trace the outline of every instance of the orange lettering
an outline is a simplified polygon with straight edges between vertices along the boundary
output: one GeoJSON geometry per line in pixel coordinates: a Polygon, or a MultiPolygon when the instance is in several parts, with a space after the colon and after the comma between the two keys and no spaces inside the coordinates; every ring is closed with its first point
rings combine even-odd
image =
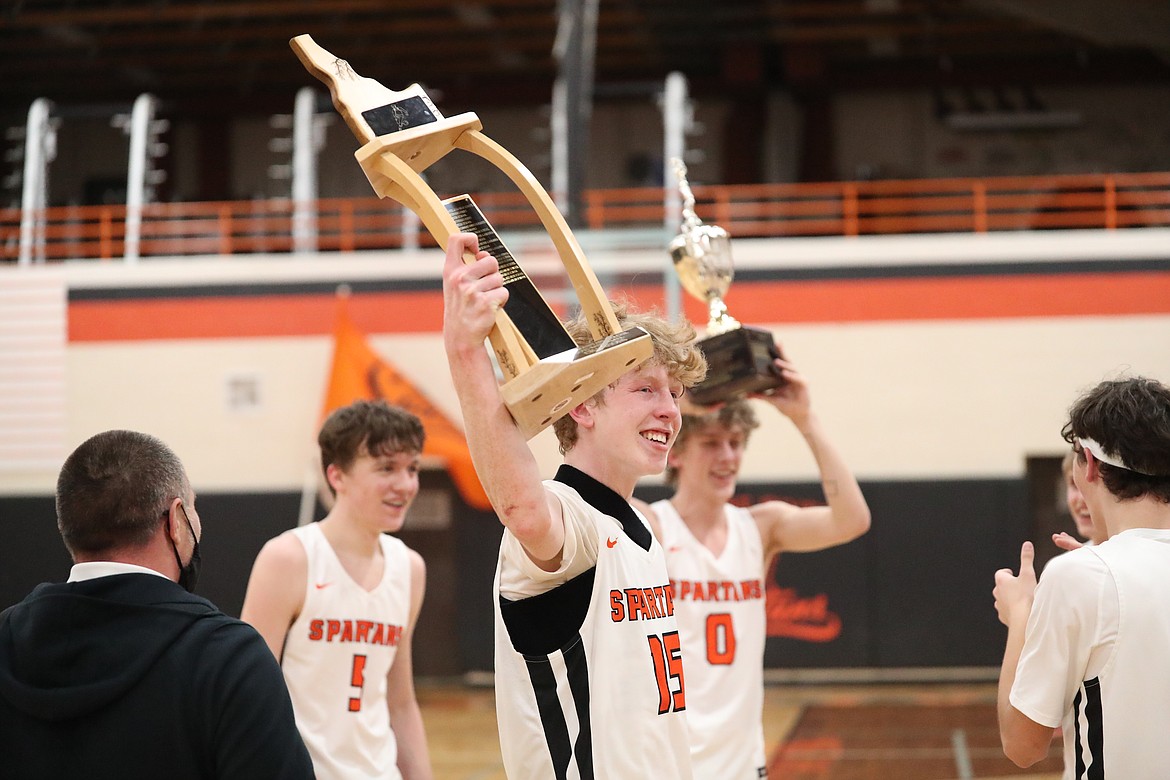
{"type": "Polygon", "coordinates": [[[369,642],[369,634],[374,624],[370,621],[364,620],[357,620],[356,641],[361,642],[369,642]]]}
{"type": "Polygon", "coordinates": [[[657,589],[651,588],[647,588],[642,590],[643,601],[648,619],[653,619],[663,617],[658,607],[657,589]]]}

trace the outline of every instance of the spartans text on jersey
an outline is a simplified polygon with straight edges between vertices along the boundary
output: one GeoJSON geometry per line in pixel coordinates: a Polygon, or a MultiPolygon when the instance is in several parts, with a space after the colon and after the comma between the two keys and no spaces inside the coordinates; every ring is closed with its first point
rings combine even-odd
{"type": "Polygon", "coordinates": [[[763,583],[758,578],[740,581],[723,580],[715,581],[671,580],[671,586],[676,596],[682,600],[705,601],[742,601],[762,599],[764,595],[763,583]]]}
{"type": "Polygon", "coordinates": [[[366,643],[374,645],[397,646],[404,630],[403,626],[366,620],[358,620],[314,619],[309,622],[308,640],[313,641],[366,643]]]}
{"type": "Polygon", "coordinates": [[[611,617],[612,622],[647,620],[669,617],[674,615],[673,593],[670,584],[641,588],[612,589],[610,593],[611,617]]]}

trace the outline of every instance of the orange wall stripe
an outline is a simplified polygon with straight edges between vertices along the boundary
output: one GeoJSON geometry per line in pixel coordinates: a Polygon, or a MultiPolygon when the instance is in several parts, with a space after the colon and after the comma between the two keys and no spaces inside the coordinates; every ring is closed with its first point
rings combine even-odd
{"type": "MultiPolygon", "coordinates": [[[[69,306],[69,338],[71,342],[176,339],[245,338],[325,335],[333,332],[335,296],[331,294],[290,295],[190,298],[153,298],[70,301],[69,306]]],[[[352,295],[348,309],[355,324],[368,333],[440,332],[442,321],[442,292],[433,291],[384,292],[352,295]]]]}
{"type": "MultiPolygon", "coordinates": [[[[726,301],[733,316],[745,323],[808,323],[1170,314],[1170,272],[1136,272],[1063,275],[1029,275],[778,281],[753,281],[734,284],[726,301]]],[[[243,338],[328,335],[333,329],[334,295],[315,294],[193,298],[153,298],[73,301],[69,305],[69,335],[73,342],[170,339],[243,338]]],[[[436,333],[442,329],[442,294],[440,290],[352,294],[349,310],[356,325],[367,333],[436,333]]],[[[660,285],[626,285],[614,292],[633,300],[639,308],[664,307],[660,285]]],[[[706,306],[684,295],[685,314],[698,325],[706,324],[706,306]]]]}
{"type": "MultiPolygon", "coordinates": [[[[744,323],[812,323],[915,320],[986,319],[1079,316],[1115,316],[1170,313],[1170,272],[1136,272],[1074,275],[1031,275],[779,281],[756,281],[733,285],[725,301],[732,315],[744,323]]],[[[626,288],[628,295],[643,305],[664,305],[660,287],[648,285],[626,288]]],[[[707,308],[684,294],[684,310],[693,323],[706,324],[707,308]]]]}

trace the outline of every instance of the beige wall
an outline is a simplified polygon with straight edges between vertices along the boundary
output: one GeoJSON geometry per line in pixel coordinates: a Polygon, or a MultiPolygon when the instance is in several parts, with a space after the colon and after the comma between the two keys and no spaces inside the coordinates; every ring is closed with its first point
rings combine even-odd
{"type": "MultiPolygon", "coordinates": [[[[1127,373],[1145,374],[1170,382],[1170,313],[1146,316],[839,323],[789,323],[773,327],[787,354],[809,378],[817,410],[858,475],[865,479],[1009,476],[1022,474],[1026,455],[1060,453],[1062,416],[1077,392],[1104,378],[1127,373]]],[[[68,449],[103,428],[130,427],[160,435],[184,458],[200,491],[288,490],[300,488],[309,460],[331,352],[329,336],[295,338],[70,343],[66,352],[68,449]],[[228,383],[241,379],[254,383],[258,404],[242,411],[228,406],[228,383]]],[[[365,259],[152,261],[131,269],[117,264],[76,264],[65,268],[72,284],[90,287],[180,283],[185,279],[224,283],[233,278],[302,280],[390,273],[385,252],[365,259]]],[[[746,269],[764,266],[764,257],[787,267],[862,263],[869,247],[876,263],[932,257],[928,249],[970,263],[982,248],[1012,246],[1012,236],[945,236],[910,239],[741,242],[736,249],[746,269]]],[[[457,420],[458,408],[437,333],[370,335],[373,346],[457,420]]],[[[756,434],[744,468],[744,479],[766,481],[812,478],[813,461],[789,424],[770,409],[761,409],[764,427],[756,434]]],[[[1097,235],[1120,256],[1139,254],[1124,238],[1144,238],[1147,248],[1167,245],[1160,231],[1133,231],[1123,234],[1049,234],[1043,244],[1026,234],[1014,240],[1036,254],[1059,254],[1059,240],[1088,251],[1097,235]]],[[[0,493],[51,492],[55,471],[0,473],[0,493]]],[[[635,270],[661,261],[655,253],[597,253],[598,266],[635,270]]],[[[559,460],[550,434],[533,441],[547,475],[559,460]]],[[[415,262],[437,269],[425,252],[415,262]]],[[[37,273],[35,269],[0,269],[4,273],[37,273]]]]}

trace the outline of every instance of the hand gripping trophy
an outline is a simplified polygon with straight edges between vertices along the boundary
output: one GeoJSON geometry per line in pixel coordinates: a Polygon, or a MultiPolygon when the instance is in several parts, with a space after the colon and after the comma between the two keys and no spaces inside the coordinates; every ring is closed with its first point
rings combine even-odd
{"type": "MultiPolygon", "coordinates": [[[[417,83],[398,93],[354,72],[349,64],[316,44],[308,34],[290,40],[294,52],[309,71],[329,87],[334,105],[363,146],[354,154],[378,196],[396,199],[415,212],[441,247],[457,231],[477,234],[480,248],[491,253],[498,261],[509,295],[488,338],[504,379],[500,391],[520,430],[530,438],[652,355],[651,337],[639,327],[622,331],[606,296],[564,220],[545,191],[527,169],[504,148],[480,132],[482,125],[473,112],[445,118],[417,83]],[[456,147],[481,157],[505,173],[527,198],[556,247],[588,321],[594,342],[578,347],[470,197],[465,195],[441,201],[419,174],[456,147]]],[[[474,255],[467,252],[465,262],[474,262],[474,255]]]]}
{"type": "Polygon", "coordinates": [[[775,371],[772,360],[781,356],[769,331],[742,325],[730,315],[723,300],[734,276],[729,235],[722,227],[704,225],[694,211],[695,199],[686,177],[686,166],[679,158],[672,158],[671,162],[684,200],[682,229],[669,245],[673,264],[682,285],[691,295],[709,305],[709,319],[704,337],[698,344],[708,361],[708,373],[706,379],[687,393],[699,405],[715,404],[752,393],[764,392],[780,386],[784,380],[775,371]]]}

